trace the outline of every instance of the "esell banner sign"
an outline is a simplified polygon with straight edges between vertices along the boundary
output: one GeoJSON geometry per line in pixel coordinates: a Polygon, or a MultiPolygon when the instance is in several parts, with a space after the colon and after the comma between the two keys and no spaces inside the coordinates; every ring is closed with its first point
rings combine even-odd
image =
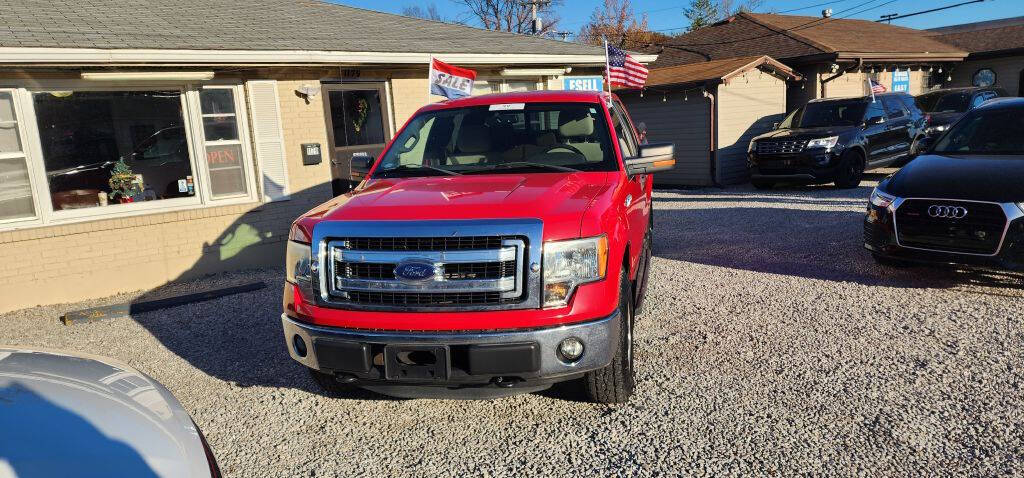
{"type": "Polygon", "coordinates": [[[449,99],[456,99],[470,96],[472,92],[473,83],[476,77],[476,71],[449,65],[437,59],[431,59],[429,79],[430,79],[430,93],[434,95],[443,96],[449,99]]]}

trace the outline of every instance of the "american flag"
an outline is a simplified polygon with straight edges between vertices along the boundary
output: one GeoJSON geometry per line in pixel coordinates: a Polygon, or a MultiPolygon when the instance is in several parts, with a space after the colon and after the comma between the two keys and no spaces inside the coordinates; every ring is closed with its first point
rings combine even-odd
{"type": "Polygon", "coordinates": [[[870,82],[871,92],[874,94],[884,93],[888,90],[886,87],[873,79],[871,79],[870,82]]]}
{"type": "Polygon", "coordinates": [[[629,87],[640,88],[644,86],[648,75],[648,69],[634,59],[623,51],[611,45],[607,45],[608,76],[610,85],[620,85],[629,87]]]}

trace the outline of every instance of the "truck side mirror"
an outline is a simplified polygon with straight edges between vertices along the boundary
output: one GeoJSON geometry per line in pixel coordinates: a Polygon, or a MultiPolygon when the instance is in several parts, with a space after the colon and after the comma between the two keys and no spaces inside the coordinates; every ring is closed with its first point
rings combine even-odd
{"type": "Polygon", "coordinates": [[[350,165],[352,176],[355,177],[362,178],[366,176],[373,164],[373,158],[365,153],[354,153],[351,159],[350,165]]]}
{"type": "Polygon", "coordinates": [[[674,148],[674,143],[670,142],[662,142],[660,143],[652,143],[639,146],[639,153],[637,157],[630,158],[626,158],[625,163],[627,174],[631,176],[670,170],[675,167],[674,148]]]}
{"type": "Polygon", "coordinates": [[[930,149],[934,144],[937,136],[926,136],[918,139],[916,147],[914,152],[920,153],[924,152],[930,149]]]}

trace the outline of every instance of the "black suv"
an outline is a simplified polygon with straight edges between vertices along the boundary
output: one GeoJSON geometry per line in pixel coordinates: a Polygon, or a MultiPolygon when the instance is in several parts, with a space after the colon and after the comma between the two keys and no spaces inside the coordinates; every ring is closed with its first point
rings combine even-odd
{"type": "Polygon", "coordinates": [[[769,188],[780,182],[821,183],[834,182],[840,189],[857,187],[865,170],[888,166],[914,156],[918,139],[923,138],[924,116],[916,106],[911,96],[905,93],[887,93],[868,97],[812,100],[786,117],[776,130],[756,137],[750,143],[748,149],[748,165],[754,186],[761,189],[769,188]]]}
{"type": "Polygon", "coordinates": [[[947,129],[969,110],[980,105],[989,99],[1008,96],[1004,89],[996,87],[961,87],[935,90],[915,97],[915,102],[919,109],[926,114],[925,134],[932,137],[936,137],[947,129]]]}
{"type": "Polygon", "coordinates": [[[880,182],[871,195],[864,224],[864,244],[879,263],[897,265],[908,262],[952,263],[1011,270],[1024,271],[1024,98],[1006,98],[992,101],[970,110],[929,148],[932,138],[924,139],[921,155],[892,176],[880,182]]]}

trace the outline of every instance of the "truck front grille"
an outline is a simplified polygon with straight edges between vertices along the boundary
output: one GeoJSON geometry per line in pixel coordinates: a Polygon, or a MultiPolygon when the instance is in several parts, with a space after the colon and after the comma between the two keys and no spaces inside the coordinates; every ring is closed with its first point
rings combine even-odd
{"type": "Polygon", "coordinates": [[[445,308],[498,306],[520,302],[525,298],[525,293],[527,238],[514,236],[453,236],[449,237],[356,237],[332,239],[327,241],[328,265],[328,292],[331,302],[383,308],[445,308]],[[426,278],[400,277],[402,265],[411,262],[428,271],[426,278]]]}
{"type": "Polygon", "coordinates": [[[756,150],[758,154],[790,154],[802,152],[806,145],[806,140],[779,140],[775,141],[769,140],[761,140],[756,143],[756,150]]]}
{"type": "Polygon", "coordinates": [[[900,246],[945,252],[984,255],[993,255],[997,253],[1002,242],[1008,219],[1001,205],[993,203],[941,200],[907,199],[895,212],[895,225],[900,246]],[[946,217],[933,217],[928,211],[934,206],[963,208],[967,214],[960,218],[946,217]]]}

